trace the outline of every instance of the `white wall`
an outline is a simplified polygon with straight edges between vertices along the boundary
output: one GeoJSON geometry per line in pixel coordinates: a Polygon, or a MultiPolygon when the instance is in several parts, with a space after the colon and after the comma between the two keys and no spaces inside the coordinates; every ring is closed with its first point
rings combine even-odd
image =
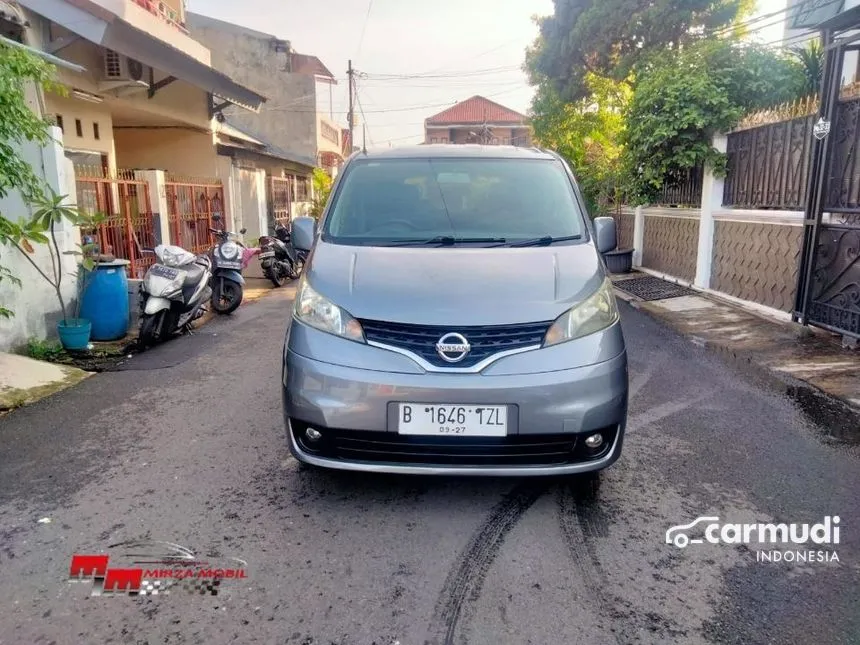
{"type": "MultiPolygon", "coordinates": [[[[30,337],[45,338],[56,337],[56,323],[61,317],[59,303],[55,292],[22,255],[14,247],[2,246],[0,250],[0,263],[12,271],[22,282],[22,288],[17,287],[7,280],[0,281],[0,303],[15,313],[12,319],[0,319],[0,351],[6,351],[24,344],[30,337]]],[[[51,133],[55,140],[43,148],[30,144],[23,146],[21,153],[23,157],[34,169],[38,175],[44,177],[54,191],[75,197],[74,173],[70,161],[64,157],[62,143],[62,134],[59,128],[52,128],[51,133]]],[[[9,219],[15,220],[29,217],[32,213],[19,194],[15,192],[0,200],[0,211],[9,219]]],[[[71,274],[76,270],[75,256],[62,256],[63,272],[63,295],[68,304],[72,305],[76,296],[75,279],[71,274]]],[[[58,231],[57,235],[60,251],[75,250],[80,238],[77,229],[66,222],[58,231]]],[[[47,248],[43,245],[35,247],[35,253],[31,256],[44,271],[51,276],[51,261],[47,248]]]]}

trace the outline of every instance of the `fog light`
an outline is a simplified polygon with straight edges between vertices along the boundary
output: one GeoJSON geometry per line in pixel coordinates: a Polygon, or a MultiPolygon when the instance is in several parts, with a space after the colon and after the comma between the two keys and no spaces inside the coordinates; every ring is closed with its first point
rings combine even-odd
{"type": "Polygon", "coordinates": [[[310,427],[305,430],[305,435],[307,439],[314,442],[320,440],[322,437],[321,433],[315,429],[310,427]]]}
{"type": "Polygon", "coordinates": [[[600,433],[596,433],[587,437],[585,440],[585,443],[588,448],[595,449],[600,447],[603,443],[603,437],[600,433]]]}

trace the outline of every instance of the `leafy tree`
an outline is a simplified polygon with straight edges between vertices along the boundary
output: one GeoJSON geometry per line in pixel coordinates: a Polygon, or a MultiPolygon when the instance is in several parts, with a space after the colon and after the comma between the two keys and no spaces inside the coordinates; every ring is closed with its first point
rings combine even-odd
{"type": "Polygon", "coordinates": [[[643,65],[627,115],[625,165],[631,188],[641,201],[652,199],[666,181],[682,175],[698,165],[710,164],[719,172],[724,169],[725,159],[712,145],[713,134],[730,130],[746,112],[797,98],[802,95],[804,76],[799,64],[792,58],[759,46],[742,45],[719,39],[702,42],[668,56],[653,57],[643,65]]]}
{"type": "Polygon", "coordinates": [[[331,190],[333,181],[331,176],[324,170],[320,168],[314,168],[312,179],[314,196],[309,215],[317,220],[322,215],[328,200],[331,190]]]}
{"type": "Polygon", "coordinates": [[[527,54],[527,68],[532,74],[534,83],[544,78],[550,81],[563,99],[573,101],[587,97],[590,92],[586,78],[588,73],[619,79],[628,78],[642,59],[656,53],[675,51],[690,43],[697,42],[719,28],[728,26],[751,11],[755,0],[554,0],[554,15],[537,19],[541,35],[527,54]]]}
{"type": "MultiPolygon", "coordinates": [[[[11,191],[18,191],[27,202],[44,198],[43,182],[19,153],[21,146],[28,142],[44,145],[48,140],[50,122],[37,116],[28,105],[26,92],[27,84],[32,83],[57,91],[58,87],[53,81],[53,68],[41,59],[23,50],[0,44],[0,198],[6,197],[11,191]]],[[[21,225],[7,213],[0,212],[0,249],[15,238],[27,245],[38,237],[39,229],[38,223],[34,221],[21,225]]],[[[0,265],[0,281],[5,279],[20,287],[20,282],[8,269],[0,265]]],[[[0,317],[10,317],[14,313],[0,305],[0,317]]]]}
{"type": "Polygon", "coordinates": [[[540,84],[532,104],[532,123],[538,144],[555,150],[569,162],[576,174],[591,213],[595,215],[606,210],[617,198],[621,165],[621,140],[625,127],[624,114],[632,94],[628,84],[588,73],[585,80],[590,92],[588,96],[573,103],[565,103],[550,82],[540,84]]]}

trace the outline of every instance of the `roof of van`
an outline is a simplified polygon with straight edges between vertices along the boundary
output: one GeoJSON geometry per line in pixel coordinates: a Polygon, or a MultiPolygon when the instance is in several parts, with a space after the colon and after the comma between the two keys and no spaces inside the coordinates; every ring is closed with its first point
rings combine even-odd
{"type": "Polygon", "coordinates": [[[367,152],[359,152],[354,154],[354,158],[374,158],[378,159],[389,158],[461,158],[465,157],[484,158],[541,159],[555,159],[556,157],[550,152],[536,148],[495,145],[459,144],[431,144],[367,150],[367,152]]]}

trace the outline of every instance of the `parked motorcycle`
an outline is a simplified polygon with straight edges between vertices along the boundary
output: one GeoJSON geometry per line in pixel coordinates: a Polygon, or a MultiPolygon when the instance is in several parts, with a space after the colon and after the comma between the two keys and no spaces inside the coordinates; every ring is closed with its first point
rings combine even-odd
{"type": "Polygon", "coordinates": [[[147,252],[154,252],[158,261],[147,270],[140,287],[140,324],[138,338],[139,345],[144,348],[157,344],[188,328],[192,322],[202,316],[211,297],[210,279],[212,274],[211,262],[207,256],[197,256],[178,246],[159,245],[152,249],[143,249],[147,252]]]}
{"type": "MultiPolygon", "coordinates": [[[[242,301],[245,282],[241,272],[248,264],[251,258],[259,253],[260,248],[248,248],[238,240],[230,239],[236,236],[227,230],[210,228],[209,231],[218,239],[212,250],[212,258],[213,270],[211,281],[211,299],[213,310],[220,314],[230,314],[238,308],[242,301]]],[[[220,222],[220,217],[216,215],[213,219],[220,222]]],[[[243,227],[239,234],[243,234],[247,231],[243,227]]]]}
{"type": "Polygon", "coordinates": [[[261,250],[259,255],[264,275],[270,279],[276,287],[281,287],[290,279],[297,279],[301,274],[306,256],[292,246],[290,230],[278,223],[274,230],[275,236],[261,236],[260,241],[261,250]]]}

